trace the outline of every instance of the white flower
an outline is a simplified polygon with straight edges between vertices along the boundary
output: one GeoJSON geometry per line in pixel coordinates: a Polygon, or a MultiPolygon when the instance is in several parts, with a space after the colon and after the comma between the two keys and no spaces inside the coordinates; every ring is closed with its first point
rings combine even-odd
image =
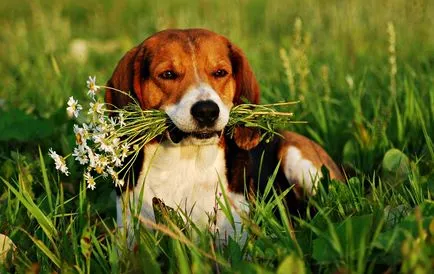
{"type": "Polygon", "coordinates": [[[69,172],[65,162],[65,159],[61,156],[56,153],[51,147],[49,150],[49,155],[55,162],[56,169],[59,170],[67,176],[69,175],[69,172]]]}
{"type": "Polygon", "coordinates": [[[90,133],[93,129],[94,125],[91,123],[88,124],[84,123],[83,123],[81,128],[80,129],[79,125],[74,125],[74,133],[78,133],[83,134],[83,135],[87,140],[89,137],[89,131],[90,133]]]}
{"type": "Polygon", "coordinates": [[[121,127],[126,125],[124,118],[124,115],[121,111],[119,114],[119,124],[121,127]]]}
{"type": "Polygon", "coordinates": [[[91,148],[87,147],[86,148],[88,153],[87,155],[89,159],[89,167],[91,168],[95,168],[96,166],[96,158],[98,158],[100,157],[95,155],[98,155],[94,153],[91,148]]]}
{"type": "Polygon", "coordinates": [[[68,105],[67,110],[66,108],[69,117],[72,118],[73,116],[77,118],[79,114],[79,111],[82,110],[82,107],[79,103],[78,105],[78,100],[76,100],[71,96],[68,101],[67,104],[68,105]]]}
{"type": "Polygon", "coordinates": [[[97,144],[98,144],[98,150],[103,152],[110,153],[114,154],[115,148],[117,145],[117,143],[110,144],[107,138],[105,138],[105,134],[103,133],[99,134],[95,134],[93,137],[94,142],[97,144]]]}
{"type": "Polygon", "coordinates": [[[111,126],[114,127],[118,124],[117,119],[114,117],[110,117],[109,120],[111,126]]]}
{"type": "Polygon", "coordinates": [[[106,120],[106,117],[103,115],[99,115],[97,120],[95,121],[104,128],[108,127],[109,125],[106,120]]]}
{"type": "Polygon", "coordinates": [[[108,166],[106,170],[109,175],[112,176],[113,180],[116,180],[118,178],[118,174],[117,173],[113,168],[114,167],[108,166]]]}
{"type": "Polygon", "coordinates": [[[72,156],[74,156],[76,161],[77,161],[82,165],[88,164],[89,160],[87,156],[87,149],[85,145],[79,145],[78,147],[74,148],[74,152],[73,150],[72,156]]]}
{"type": "Polygon", "coordinates": [[[122,165],[122,160],[120,158],[115,156],[113,159],[113,162],[116,167],[121,167],[122,165]]]}
{"type": "Polygon", "coordinates": [[[95,130],[96,126],[94,123],[91,122],[87,124],[83,123],[83,128],[89,131],[95,130]]]}
{"type": "Polygon", "coordinates": [[[86,178],[87,188],[88,188],[92,190],[94,190],[96,188],[96,184],[94,179],[90,173],[88,171],[84,176],[85,180],[86,178]]]}
{"type": "Polygon", "coordinates": [[[93,141],[96,143],[103,143],[106,135],[105,133],[97,133],[99,134],[94,134],[92,137],[93,141]]]}
{"type": "Polygon", "coordinates": [[[91,101],[90,106],[88,113],[89,114],[91,115],[96,114],[102,114],[104,113],[104,109],[103,108],[104,104],[102,103],[97,102],[93,103],[91,101]]]}
{"type": "Polygon", "coordinates": [[[96,91],[100,88],[97,84],[96,86],[96,76],[93,77],[89,76],[88,80],[86,82],[88,90],[88,95],[94,98],[96,91]]]}
{"type": "Polygon", "coordinates": [[[112,168],[114,167],[108,166],[106,170],[107,172],[112,178],[115,184],[115,187],[122,186],[123,186],[125,181],[123,179],[119,179],[118,177],[118,173],[112,168]]]}
{"type": "Polygon", "coordinates": [[[124,184],[124,180],[122,179],[118,179],[118,177],[115,181],[115,187],[117,187],[121,186],[121,188],[124,184]]]}
{"type": "Polygon", "coordinates": [[[92,157],[89,153],[90,164],[89,164],[92,168],[96,169],[95,170],[98,174],[102,174],[109,163],[107,157],[95,153],[94,155],[92,152],[92,157]]]}
{"type": "Polygon", "coordinates": [[[77,125],[75,123],[74,127],[74,131],[76,139],[76,144],[81,145],[86,145],[86,141],[88,140],[89,136],[89,131],[88,133],[89,127],[85,124],[83,124],[83,128],[81,128],[77,125]]]}
{"type": "Polygon", "coordinates": [[[118,147],[119,143],[120,143],[120,139],[118,138],[114,138],[112,141],[112,146],[114,147],[118,147]]]}
{"type": "Polygon", "coordinates": [[[114,153],[114,149],[112,145],[108,144],[107,140],[105,139],[101,139],[101,142],[98,144],[100,144],[99,149],[102,151],[109,153],[114,153]]]}
{"type": "Polygon", "coordinates": [[[78,126],[80,125],[74,124],[73,129],[74,133],[77,134],[82,132],[80,131],[84,130],[78,126]]]}
{"type": "Polygon", "coordinates": [[[99,159],[99,166],[103,169],[104,169],[108,166],[109,162],[107,157],[103,156],[102,155],[99,159]]]}
{"type": "Polygon", "coordinates": [[[59,163],[56,163],[56,168],[66,175],[67,176],[69,176],[70,173],[67,166],[66,167],[65,161],[63,157],[61,157],[59,163]]]}
{"type": "Polygon", "coordinates": [[[95,128],[95,131],[102,133],[108,133],[114,131],[116,131],[115,130],[114,126],[110,123],[107,123],[103,116],[101,116],[99,120],[98,118],[98,124],[95,128]]]}
{"type": "Polygon", "coordinates": [[[352,75],[346,75],[345,79],[348,85],[351,90],[354,88],[354,81],[352,77],[350,76],[352,75]]]}
{"type": "Polygon", "coordinates": [[[127,143],[123,143],[125,144],[122,144],[121,149],[121,158],[123,162],[124,160],[128,155],[129,147],[129,145],[127,143]]]}
{"type": "Polygon", "coordinates": [[[93,167],[95,168],[100,165],[99,158],[100,160],[101,155],[96,153],[93,153],[93,167]]]}
{"type": "Polygon", "coordinates": [[[59,156],[51,147],[49,150],[49,155],[52,159],[56,160],[59,156]]]}
{"type": "Polygon", "coordinates": [[[115,184],[115,187],[122,186],[124,185],[124,180],[118,178],[118,174],[113,168],[109,166],[108,168],[107,166],[107,171],[110,175],[112,178],[115,184]]]}

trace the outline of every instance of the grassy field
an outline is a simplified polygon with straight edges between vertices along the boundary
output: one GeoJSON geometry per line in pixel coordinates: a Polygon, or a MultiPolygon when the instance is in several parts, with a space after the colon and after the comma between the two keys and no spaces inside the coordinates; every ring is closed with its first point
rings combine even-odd
{"type": "Polygon", "coordinates": [[[61,272],[68,273],[140,272],[153,273],[231,273],[432,273],[434,266],[434,119],[434,1],[424,0],[277,1],[242,0],[198,1],[120,1],[108,0],[40,1],[22,0],[0,2],[0,222],[0,233],[8,236],[16,245],[16,251],[0,258],[0,272],[35,273],[61,272]],[[292,129],[312,138],[326,148],[335,160],[355,172],[345,185],[325,180],[320,193],[309,201],[309,207],[316,210],[318,214],[288,215],[280,198],[271,191],[267,197],[258,197],[246,226],[251,235],[244,246],[233,241],[225,248],[214,248],[211,234],[201,231],[199,241],[164,221],[156,232],[142,231],[139,247],[133,251],[125,250],[125,241],[115,236],[115,216],[114,193],[109,185],[99,185],[96,191],[86,190],[79,166],[70,163],[71,175],[66,177],[57,173],[47,151],[51,147],[63,155],[72,151],[74,140],[72,128],[75,121],[67,118],[65,107],[70,95],[85,103],[87,99],[85,83],[88,75],[95,75],[101,84],[107,80],[121,56],[129,49],[156,31],[171,27],[204,27],[225,35],[244,50],[260,82],[263,103],[287,100],[302,100],[294,109],[295,119],[309,121],[292,129]]]}

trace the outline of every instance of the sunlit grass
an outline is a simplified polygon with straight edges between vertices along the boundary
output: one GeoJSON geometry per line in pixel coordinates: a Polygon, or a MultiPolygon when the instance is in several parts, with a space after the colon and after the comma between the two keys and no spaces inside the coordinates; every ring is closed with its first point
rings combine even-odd
{"type": "Polygon", "coordinates": [[[60,2],[6,1],[0,4],[0,62],[0,225],[0,233],[8,236],[18,248],[7,262],[0,261],[0,272],[38,270],[42,273],[55,271],[87,273],[120,273],[136,271],[154,273],[258,272],[305,273],[355,272],[359,273],[398,272],[411,273],[432,271],[434,228],[432,194],[434,190],[434,75],[433,70],[434,40],[433,30],[434,6],[428,0],[406,1],[291,1],[283,8],[281,1],[161,1],[145,4],[141,1],[64,1],[60,2]],[[169,222],[160,222],[154,231],[137,229],[139,244],[135,250],[128,249],[127,240],[119,236],[115,222],[114,194],[108,183],[96,192],[88,191],[79,166],[69,162],[71,177],[57,174],[47,153],[50,146],[65,155],[73,150],[75,138],[70,130],[75,122],[67,117],[64,104],[71,95],[86,103],[84,80],[91,74],[107,80],[122,54],[151,34],[166,27],[205,27],[225,35],[244,50],[260,83],[262,103],[301,100],[299,104],[290,107],[294,121],[307,121],[307,124],[290,124],[291,128],[308,136],[323,145],[333,158],[347,167],[349,180],[346,185],[324,179],[317,196],[308,202],[308,208],[299,215],[287,213],[282,197],[288,193],[277,193],[272,187],[275,177],[271,177],[264,194],[255,196],[251,204],[251,215],[244,221],[250,236],[245,246],[232,241],[224,248],[214,246],[212,233],[200,230],[198,239],[169,222]]]}

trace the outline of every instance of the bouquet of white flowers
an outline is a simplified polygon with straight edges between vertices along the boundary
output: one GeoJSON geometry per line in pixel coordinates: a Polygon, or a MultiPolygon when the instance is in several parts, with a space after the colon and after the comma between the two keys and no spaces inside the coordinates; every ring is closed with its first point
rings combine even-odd
{"type": "MultiPolygon", "coordinates": [[[[169,130],[169,118],[162,110],[142,110],[137,101],[126,92],[108,87],[96,85],[96,77],[90,77],[87,81],[88,93],[91,99],[85,118],[88,122],[81,125],[75,124],[73,129],[76,137],[76,146],[70,155],[63,157],[50,148],[49,153],[50,157],[54,159],[56,168],[68,177],[69,171],[65,159],[71,155],[81,165],[85,166],[84,176],[88,188],[95,189],[98,177],[111,177],[116,187],[123,186],[125,178],[118,174],[126,174],[131,167],[138,154],[149,141],[169,130]],[[133,103],[120,110],[99,101],[95,95],[100,88],[112,89],[131,97],[133,103]]],[[[259,129],[262,134],[261,138],[268,140],[277,133],[277,129],[284,128],[294,122],[290,120],[292,113],[279,111],[275,108],[296,104],[298,102],[287,102],[281,103],[264,105],[246,104],[241,104],[232,108],[226,132],[231,137],[236,126],[241,126],[259,129]]],[[[67,103],[67,113],[72,118],[78,118],[83,107],[71,96],[67,103]]]]}

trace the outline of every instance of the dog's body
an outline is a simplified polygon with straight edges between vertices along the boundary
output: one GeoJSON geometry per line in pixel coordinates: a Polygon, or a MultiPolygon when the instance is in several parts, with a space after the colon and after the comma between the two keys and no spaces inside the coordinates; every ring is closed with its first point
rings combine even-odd
{"type": "MultiPolygon", "coordinates": [[[[248,204],[243,193],[231,192],[226,173],[225,151],[222,146],[216,145],[205,145],[201,146],[191,145],[174,145],[168,141],[156,143],[145,146],[144,159],[141,172],[136,184],[132,189],[128,190],[130,201],[138,201],[143,192],[143,201],[141,205],[141,216],[154,220],[154,212],[155,198],[157,198],[167,206],[173,209],[179,209],[183,216],[191,220],[199,227],[208,227],[214,231],[221,233],[220,237],[225,240],[228,235],[241,236],[241,212],[248,213],[248,204]],[[231,213],[234,219],[234,227],[229,223],[219,207],[217,199],[219,198],[223,201],[222,193],[226,193],[231,202],[231,213]]],[[[119,196],[117,202],[118,225],[122,227],[125,223],[123,219],[125,215],[129,216],[128,201],[119,196]]]]}
{"type": "MultiPolygon", "coordinates": [[[[245,100],[255,104],[259,103],[259,87],[254,75],[242,51],[222,36],[209,31],[198,29],[188,30],[168,30],[155,34],[130,51],[122,58],[109,81],[107,86],[130,92],[137,100],[143,109],[161,109],[167,113],[174,126],[169,131],[145,146],[135,163],[135,171],[131,173],[136,180],[135,186],[130,179],[129,188],[118,194],[118,222],[121,227],[124,222],[123,216],[127,216],[127,226],[131,210],[131,201],[139,201],[142,197],[141,216],[154,219],[153,201],[156,197],[169,207],[182,210],[196,224],[203,226],[209,224],[220,232],[220,238],[240,232],[242,212],[248,212],[248,205],[245,194],[267,179],[280,160],[281,162],[278,179],[280,188],[286,188],[294,184],[298,189],[313,195],[320,178],[322,164],[329,169],[331,178],[343,179],[339,169],[322,148],[305,137],[289,132],[282,133],[284,138],[277,138],[269,144],[260,143],[260,132],[242,127],[236,128],[232,139],[225,134],[225,127],[228,121],[230,109],[245,100]],[[235,223],[234,227],[224,215],[217,201],[223,201],[222,192],[227,195],[235,223]],[[267,161],[263,163],[261,178],[258,177],[259,160],[264,149],[267,161]]],[[[130,102],[129,97],[111,90],[106,91],[106,102],[117,107],[123,107],[130,102]]]]}

